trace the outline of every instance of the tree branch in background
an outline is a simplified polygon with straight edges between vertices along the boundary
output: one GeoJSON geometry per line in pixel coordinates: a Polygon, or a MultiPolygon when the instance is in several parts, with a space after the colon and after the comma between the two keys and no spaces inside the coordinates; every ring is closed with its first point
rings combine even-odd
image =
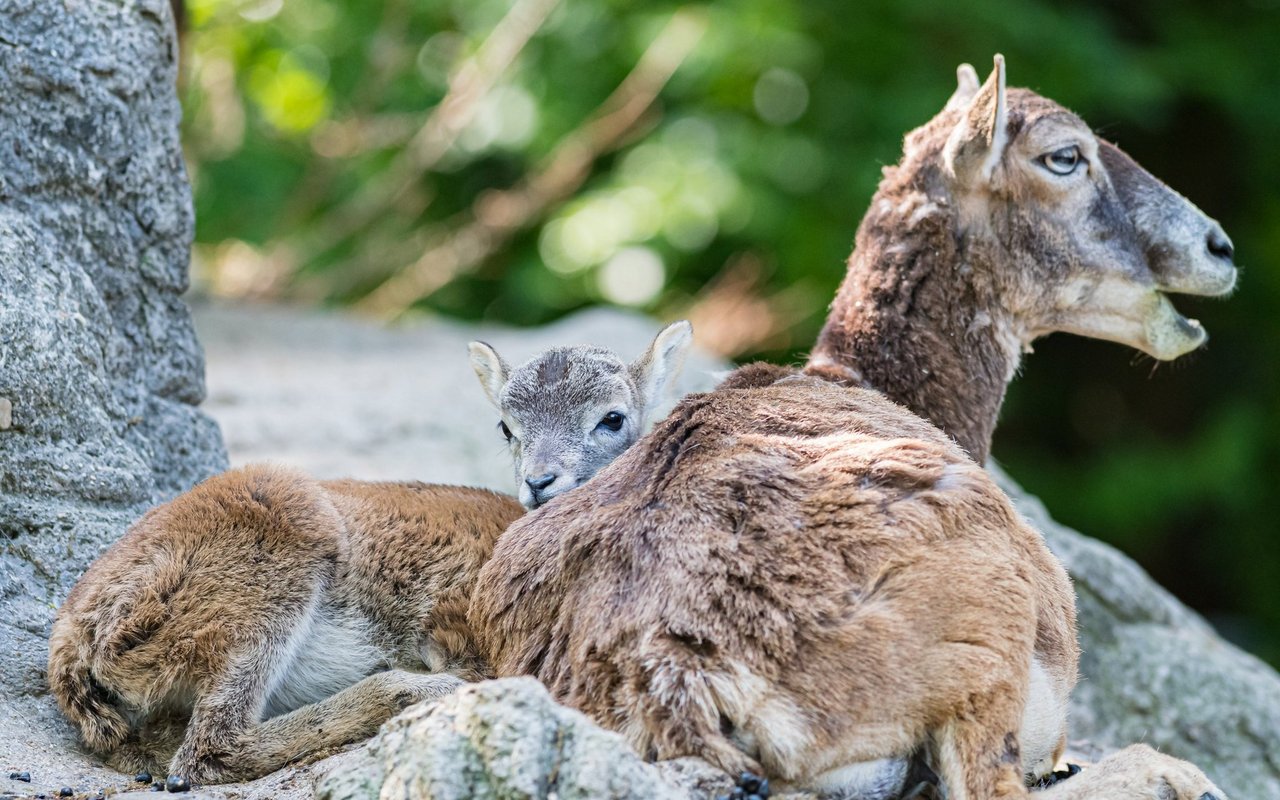
{"type": "Polygon", "coordinates": [[[514,234],[543,218],[549,211],[577,191],[589,176],[592,165],[600,156],[616,148],[649,112],[662,89],[698,43],[707,25],[704,15],[685,7],[674,14],[623,81],[581,126],[564,137],[537,171],[510,189],[485,193],[475,201],[469,218],[435,235],[417,261],[400,269],[356,305],[357,310],[392,319],[458,276],[472,270],[506,244],[514,234]]]}
{"type": "Polygon", "coordinates": [[[308,246],[306,260],[335,246],[379,217],[411,188],[447,153],[463,130],[472,122],[483,100],[562,0],[517,0],[513,6],[489,34],[476,53],[459,68],[451,80],[445,96],[433,109],[420,129],[380,176],[368,182],[334,215],[335,219],[322,228],[324,234],[308,246]]]}
{"type": "Polygon", "coordinates": [[[768,271],[760,255],[751,250],[733,255],[723,267],[698,293],[678,316],[688,319],[698,333],[699,346],[710,353],[726,359],[733,359],[745,353],[768,349],[786,349],[792,345],[788,332],[805,317],[806,309],[812,307],[812,298],[790,289],[770,294],[764,290],[768,271]]]}

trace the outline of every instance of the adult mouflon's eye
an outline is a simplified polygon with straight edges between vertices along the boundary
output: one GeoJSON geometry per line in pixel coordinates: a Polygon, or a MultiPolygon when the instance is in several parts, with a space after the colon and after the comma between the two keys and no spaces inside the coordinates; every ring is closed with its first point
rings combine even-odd
{"type": "Polygon", "coordinates": [[[1046,169],[1058,175],[1064,176],[1072,174],[1077,168],[1082,159],[1079,147],[1070,145],[1040,157],[1040,161],[1046,169]]]}
{"type": "Polygon", "coordinates": [[[606,429],[615,432],[621,429],[625,418],[621,413],[615,412],[608,412],[600,421],[597,427],[606,429]]]}
{"type": "Polygon", "coordinates": [[[500,431],[507,441],[510,442],[513,438],[513,434],[504,421],[500,421],[498,425],[500,431]]]}

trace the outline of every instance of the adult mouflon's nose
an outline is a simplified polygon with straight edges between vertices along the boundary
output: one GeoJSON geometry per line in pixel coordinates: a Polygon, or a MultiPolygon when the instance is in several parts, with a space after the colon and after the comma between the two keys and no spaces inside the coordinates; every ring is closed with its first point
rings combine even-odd
{"type": "Polygon", "coordinates": [[[525,482],[535,494],[549,486],[556,480],[558,476],[552,473],[547,473],[542,475],[526,478],[525,482]]]}
{"type": "Polygon", "coordinates": [[[1208,252],[1213,256],[1224,261],[1231,262],[1234,254],[1233,243],[1220,226],[1215,224],[1208,233],[1206,241],[1208,252]]]}

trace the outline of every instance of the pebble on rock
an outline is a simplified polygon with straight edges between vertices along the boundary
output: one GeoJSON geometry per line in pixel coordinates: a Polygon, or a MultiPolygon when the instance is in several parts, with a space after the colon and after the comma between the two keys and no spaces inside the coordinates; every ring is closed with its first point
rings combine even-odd
{"type": "Polygon", "coordinates": [[[29,771],[24,771],[18,772],[10,772],[8,777],[13,780],[30,783],[32,779],[29,771]]]}
{"type": "Polygon", "coordinates": [[[190,782],[187,778],[177,775],[169,775],[166,780],[165,785],[165,789],[170,793],[187,792],[192,788],[190,782]]]}

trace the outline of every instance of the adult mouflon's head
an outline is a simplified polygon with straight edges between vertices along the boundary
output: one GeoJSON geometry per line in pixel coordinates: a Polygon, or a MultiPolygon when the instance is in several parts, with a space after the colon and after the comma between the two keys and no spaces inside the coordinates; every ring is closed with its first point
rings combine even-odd
{"type": "Polygon", "coordinates": [[[644,432],[650,417],[679,373],[692,338],[690,323],[681,320],[666,327],[659,333],[645,353],[629,365],[608,349],[584,346],[551,348],[512,370],[489,344],[474,341],[469,346],[471,363],[486,394],[501,415],[500,430],[510,444],[521,501],[530,510],[583,483],[634,443],[644,432]]]}
{"type": "Polygon", "coordinates": [[[1160,359],[1174,359],[1204,343],[1205,330],[1175,311],[1168,294],[1222,295],[1233,289],[1236,277],[1231,243],[1218,224],[1140,167],[1115,146],[1096,137],[1076,114],[1027,89],[1006,89],[1003,58],[996,56],[994,71],[983,85],[968,64],[958,70],[959,86],[938,116],[906,136],[902,161],[888,169],[860,226],[846,276],[806,368],[811,374],[878,389],[950,433],[979,462],[985,459],[1008,381],[1014,376],[1021,355],[1035,338],[1058,330],[1124,343],[1160,359]]]}
{"type": "Polygon", "coordinates": [[[982,250],[1006,285],[1002,292],[1022,342],[1058,330],[1127,344],[1160,360],[1173,359],[1200,346],[1208,338],[1198,323],[1178,315],[1167,294],[1220,295],[1230,292],[1236,283],[1232,244],[1219,224],[1139,166],[1116,146],[1096,137],[1077,115],[1027,89],[1006,89],[1004,60],[996,55],[994,71],[981,87],[968,64],[958,69],[958,87],[944,114],[952,124],[941,155],[960,221],[971,247],[982,250]]]}

